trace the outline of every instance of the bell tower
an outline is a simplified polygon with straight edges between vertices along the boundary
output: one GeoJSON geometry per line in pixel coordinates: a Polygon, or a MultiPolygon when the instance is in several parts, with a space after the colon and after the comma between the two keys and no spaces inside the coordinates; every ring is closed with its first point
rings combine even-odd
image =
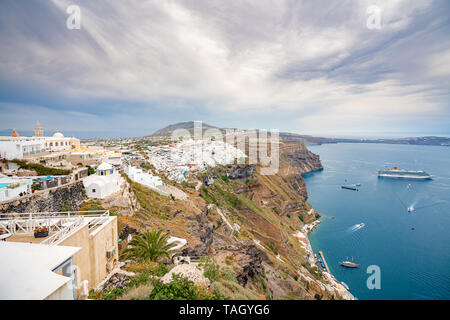
{"type": "Polygon", "coordinates": [[[35,137],[42,137],[44,136],[44,132],[42,127],[38,121],[35,127],[35,137]]]}

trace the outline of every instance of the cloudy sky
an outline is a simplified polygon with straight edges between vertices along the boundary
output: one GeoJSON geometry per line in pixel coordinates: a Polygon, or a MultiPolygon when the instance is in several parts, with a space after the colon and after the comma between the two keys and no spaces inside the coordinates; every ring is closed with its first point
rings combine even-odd
{"type": "Polygon", "coordinates": [[[47,130],[80,132],[79,136],[142,136],[174,122],[200,120],[213,125],[228,127],[278,129],[282,131],[331,136],[380,136],[430,134],[450,135],[450,2],[446,0],[327,1],[261,0],[145,1],[81,0],[1,0],[0,8],[0,129],[31,130],[38,119],[47,130]],[[67,29],[67,7],[78,4],[81,14],[81,29],[67,29]],[[377,11],[373,6],[380,9],[380,28],[373,28],[377,11]]]}

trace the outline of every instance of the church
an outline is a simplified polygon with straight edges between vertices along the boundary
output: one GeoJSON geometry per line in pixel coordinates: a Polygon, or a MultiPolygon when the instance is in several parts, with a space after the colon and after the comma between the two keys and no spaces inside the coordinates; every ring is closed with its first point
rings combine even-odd
{"type": "Polygon", "coordinates": [[[31,137],[20,136],[19,132],[14,128],[12,135],[0,137],[0,157],[9,160],[17,159],[20,160],[31,155],[49,152],[55,152],[75,149],[80,147],[80,140],[74,137],[68,138],[59,132],[55,133],[52,137],[45,137],[43,128],[38,121],[35,127],[35,135],[31,137]]]}
{"type": "Polygon", "coordinates": [[[120,190],[121,186],[124,182],[124,180],[118,172],[114,168],[111,164],[104,162],[97,167],[96,174],[86,177],[83,181],[87,196],[91,198],[103,199],[120,190]]]}

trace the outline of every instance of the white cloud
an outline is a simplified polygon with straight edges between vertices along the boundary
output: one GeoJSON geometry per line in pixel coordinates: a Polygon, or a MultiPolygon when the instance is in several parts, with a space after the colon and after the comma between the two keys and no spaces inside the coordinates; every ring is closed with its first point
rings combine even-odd
{"type": "MultiPolygon", "coordinates": [[[[311,2],[281,1],[243,1],[236,2],[210,1],[202,3],[183,1],[80,2],[82,17],[82,30],[65,30],[66,7],[74,1],[53,0],[47,10],[59,9],[52,13],[62,22],[59,29],[53,24],[33,28],[40,37],[31,37],[25,32],[0,33],[0,40],[8,45],[0,53],[0,77],[19,82],[25,78],[30,86],[42,86],[48,95],[54,94],[72,100],[102,99],[166,105],[188,110],[194,106],[209,112],[236,112],[265,114],[277,113],[298,121],[304,127],[316,127],[327,119],[337,129],[358,123],[363,127],[375,117],[381,120],[385,114],[411,115],[424,109],[437,113],[449,107],[428,94],[437,86],[432,79],[447,75],[449,70],[440,68],[441,64],[448,63],[448,52],[440,60],[430,58],[430,52],[421,52],[424,56],[412,61],[413,65],[396,64],[399,52],[391,48],[403,41],[411,41],[411,33],[402,34],[414,28],[415,19],[432,5],[432,1],[342,1],[334,3],[318,1],[311,2]],[[382,29],[374,31],[366,28],[366,7],[373,4],[382,7],[382,29]],[[429,69],[426,81],[418,77],[416,82],[406,75],[413,69],[429,69]],[[377,73],[381,66],[387,67],[385,74],[377,73]],[[44,36],[51,40],[42,41],[44,36]]],[[[90,115],[89,110],[71,110],[82,118],[90,115]]],[[[97,105],[98,110],[108,110],[108,103],[97,105]]]]}

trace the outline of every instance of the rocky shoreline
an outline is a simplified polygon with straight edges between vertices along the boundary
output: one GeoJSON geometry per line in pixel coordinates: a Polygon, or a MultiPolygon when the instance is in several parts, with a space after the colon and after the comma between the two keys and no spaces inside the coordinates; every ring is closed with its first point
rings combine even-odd
{"type": "MultiPolygon", "coordinates": [[[[336,291],[346,300],[355,300],[355,298],[336,278],[330,273],[325,271],[323,272],[325,280],[330,282],[330,285],[324,285],[326,290],[330,292],[334,292],[336,291]]],[[[306,239],[305,244],[305,248],[310,262],[312,266],[315,266],[318,261],[313,250],[308,237],[309,233],[313,232],[316,228],[321,222],[321,221],[317,219],[310,224],[305,224],[302,229],[301,233],[304,234],[306,239]]]]}

